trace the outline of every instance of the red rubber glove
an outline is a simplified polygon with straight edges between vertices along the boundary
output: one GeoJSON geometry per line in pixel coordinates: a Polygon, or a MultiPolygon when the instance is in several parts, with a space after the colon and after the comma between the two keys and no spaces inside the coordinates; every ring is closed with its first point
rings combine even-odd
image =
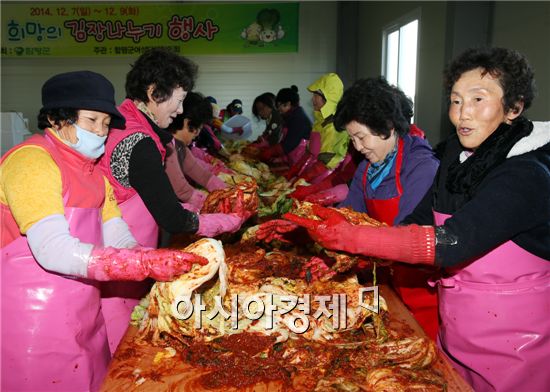
{"type": "Polygon", "coordinates": [[[306,196],[304,200],[312,203],[317,204],[324,206],[329,206],[341,202],[346,199],[349,189],[346,184],[341,184],[334,187],[306,196]]]}
{"type": "Polygon", "coordinates": [[[285,155],[282,147],[279,143],[275,145],[271,146],[264,149],[262,151],[260,154],[260,160],[265,161],[270,161],[274,158],[285,155]]]}
{"type": "Polygon", "coordinates": [[[139,248],[123,249],[108,247],[106,248],[94,248],[88,260],[87,278],[101,281],[141,281],[148,277],[152,278],[159,281],[168,281],[172,280],[176,277],[189,271],[192,267],[193,263],[204,265],[209,261],[203,257],[194,254],[172,249],[159,249],[139,248]]]}
{"type": "Polygon", "coordinates": [[[327,177],[328,178],[318,183],[307,186],[296,186],[296,188],[293,192],[289,194],[289,197],[302,201],[309,195],[313,195],[319,192],[332,188],[333,186],[331,179],[327,177]]]}
{"type": "Polygon", "coordinates": [[[254,210],[248,210],[246,206],[245,197],[243,190],[237,188],[236,196],[233,200],[229,198],[222,199],[219,203],[216,212],[224,214],[236,215],[242,218],[241,224],[257,212],[254,210]]]}
{"type": "Polygon", "coordinates": [[[305,198],[315,192],[314,186],[319,185],[317,184],[309,186],[296,186],[295,190],[291,193],[288,196],[297,200],[303,201],[305,198]]]}
{"type": "Polygon", "coordinates": [[[304,267],[300,273],[300,277],[305,279],[309,283],[318,280],[326,281],[332,277],[337,273],[330,269],[321,258],[314,256],[304,265],[304,267]]]}
{"type": "Polygon", "coordinates": [[[306,150],[300,159],[293,165],[291,167],[288,171],[288,172],[284,174],[284,177],[289,181],[301,173],[301,171],[306,167],[307,161],[313,156],[310,152],[306,150]]]}
{"type": "Polygon", "coordinates": [[[322,162],[316,161],[314,163],[301,174],[300,173],[300,177],[309,183],[310,183],[316,178],[330,170],[322,162]]]}
{"type": "Polygon", "coordinates": [[[262,241],[268,243],[274,240],[278,240],[282,242],[290,243],[290,241],[284,238],[284,234],[295,230],[299,228],[297,224],[284,220],[280,219],[276,219],[264,223],[260,225],[256,233],[257,240],[262,241]]]}
{"type": "Polygon", "coordinates": [[[296,215],[287,213],[284,218],[306,228],[310,236],[325,248],[376,257],[383,259],[399,261],[412,264],[424,264],[433,265],[435,258],[435,234],[433,226],[423,226],[413,225],[393,227],[374,227],[363,225],[353,225],[347,222],[346,218],[336,210],[314,205],[313,212],[323,220],[319,221],[300,217],[296,215]]]}

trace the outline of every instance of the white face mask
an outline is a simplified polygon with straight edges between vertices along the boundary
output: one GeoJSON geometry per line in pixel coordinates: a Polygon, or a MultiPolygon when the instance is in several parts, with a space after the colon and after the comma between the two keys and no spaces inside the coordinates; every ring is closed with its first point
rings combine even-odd
{"type": "Polygon", "coordinates": [[[88,131],[82,128],[75,123],[71,124],[76,128],[76,136],[78,140],[76,144],[68,143],[74,150],[89,158],[93,159],[97,158],[103,154],[105,150],[105,143],[107,136],[99,136],[90,131],[88,131]]]}

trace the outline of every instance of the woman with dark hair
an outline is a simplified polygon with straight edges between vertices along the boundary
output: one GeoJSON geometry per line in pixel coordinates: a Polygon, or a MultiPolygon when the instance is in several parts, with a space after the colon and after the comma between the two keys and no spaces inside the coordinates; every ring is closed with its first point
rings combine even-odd
{"type": "Polygon", "coordinates": [[[216,134],[215,130],[220,132],[222,123],[219,117],[219,110],[216,99],[210,95],[205,98],[211,105],[211,119],[207,122],[203,124],[202,129],[194,140],[194,146],[211,155],[224,159],[228,159],[230,154],[226,150],[216,134]]]}
{"type": "MultiPolygon", "coordinates": [[[[224,232],[234,232],[240,228],[243,220],[235,214],[198,214],[183,207],[174,192],[164,168],[167,145],[172,144],[173,136],[166,129],[183,110],[183,103],[188,91],[193,89],[198,66],[186,58],[165,49],[150,49],[141,55],[133,65],[126,78],[126,98],[118,108],[126,120],[126,128],[113,130],[106,141],[105,152],[100,162],[101,167],[112,186],[123,217],[139,245],[157,248],[159,239],[159,226],[170,234],[193,233],[207,237],[214,237],[224,232]]],[[[108,315],[113,330],[109,332],[112,347],[116,347],[125,332],[132,309],[150,288],[146,285],[112,284],[104,287],[104,313],[108,315]]]]}
{"type": "MultiPolygon", "coordinates": [[[[328,189],[320,189],[315,185],[310,186],[315,190],[307,200],[324,204],[329,202],[342,201],[337,207],[349,207],[356,211],[368,213],[372,217],[391,226],[397,225],[411,213],[431,186],[438,166],[438,162],[429,145],[423,138],[410,136],[409,131],[411,127],[410,120],[413,114],[411,100],[399,89],[390,85],[383,77],[360,80],[344,92],[335,112],[334,125],[338,131],[346,130],[355,148],[364,158],[357,168],[348,191],[347,184],[340,184],[328,189]]],[[[391,279],[394,287],[428,335],[435,339],[438,325],[436,292],[426,284],[432,271],[413,266],[394,265],[391,279]]],[[[299,189],[291,197],[301,196],[304,192],[299,189]]]]}
{"type": "Polygon", "coordinates": [[[276,106],[283,119],[283,137],[281,143],[262,150],[261,159],[267,162],[271,162],[276,158],[281,158],[287,161],[292,165],[300,158],[310,137],[312,124],[310,119],[308,118],[300,104],[300,99],[297,86],[293,85],[289,88],[284,88],[279,91],[276,97],[276,106]]]}
{"type": "MultiPolygon", "coordinates": [[[[356,171],[346,198],[338,206],[351,208],[360,212],[366,212],[372,217],[391,226],[397,225],[413,211],[431,186],[439,164],[429,144],[422,138],[409,135],[413,110],[412,101],[399,89],[388,84],[383,77],[358,81],[346,91],[337,108],[334,121],[337,129],[346,129],[355,147],[365,158],[359,165],[356,171]]],[[[435,340],[438,326],[437,301],[436,290],[428,286],[428,279],[433,272],[429,268],[397,264],[392,266],[391,283],[403,301],[429,336],[435,340]]]]}
{"type": "Polygon", "coordinates": [[[158,225],[171,234],[184,233],[195,233],[209,237],[215,236],[223,232],[237,230],[242,222],[236,215],[214,214],[200,215],[182,208],[164,170],[164,163],[166,155],[166,146],[172,142],[173,136],[166,129],[183,110],[183,103],[188,91],[193,88],[198,67],[186,58],[169,51],[161,49],[151,49],[139,57],[128,74],[126,84],[127,99],[120,105],[119,109],[126,119],[126,128],[113,130],[106,144],[106,152],[101,162],[106,174],[114,188],[115,195],[130,229],[140,244],[156,247],[158,238],[158,225]]]}
{"type": "Polygon", "coordinates": [[[53,76],[42,87],[42,108],[38,116],[38,124],[45,134],[35,135],[6,153],[0,163],[0,188],[2,284],[2,355],[2,390],[94,391],[99,389],[111,357],[109,350],[109,321],[103,313],[103,301],[100,295],[100,281],[140,281],[148,277],[164,281],[189,271],[192,263],[198,260],[196,256],[175,250],[155,250],[139,247],[121,216],[110,185],[96,165],[111,127],[123,128],[125,120],[115,106],[113,86],[104,76],[90,71],[76,71],[53,76]]]}
{"type": "Polygon", "coordinates": [[[283,135],[282,131],[283,121],[281,116],[275,105],[275,95],[270,92],[265,92],[254,99],[252,110],[253,115],[258,119],[264,120],[266,123],[266,127],[263,133],[255,142],[261,146],[272,146],[278,144],[282,139],[283,135]]]}
{"type": "Polygon", "coordinates": [[[410,214],[432,184],[438,163],[429,144],[424,139],[408,136],[412,111],[412,103],[401,90],[389,85],[383,77],[359,80],[350,88],[345,93],[337,108],[334,121],[337,129],[347,131],[356,149],[366,158],[359,166],[350,185],[350,191],[347,197],[339,206],[350,207],[359,212],[365,212],[374,217],[391,225],[397,224],[410,214]],[[376,201],[394,199],[398,203],[391,213],[384,205],[379,212],[376,201]]]}
{"type": "Polygon", "coordinates": [[[167,129],[174,137],[173,142],[167,146],[167,153],[165,165],[165,170],[172,186],[178,198],[189,210],[199,212],[206,198],[206,194],[194,188],[189,182],[187,178],[209,191],[226,188],[226,184],[211,172],[207,171],[193,155],[189,146],[201,131],[203,125],[212,120],[212,107],[210,102],[199,93],[189,92],[183,103],[183,113],[177,116],[167,129]]]}
{"type": "Polygon", "coordinates": [[[446,87],[450,102],[449,117],[457,131],[440,146],[441,162],[434,183],[413,213],[402,221],[403,226],[374,228],[349,225],[341,215],[322,209],[316,209],[321,221],[305,220],[295,216],[287,216],[293,221],[308,228],[309,232],[323,247],[413,264],[434,265],[441,269],[441,277],[437,281],[440,323],[438,343],[457,369],[476,391],[544,391],[550,384],[548,367],[550,340],[550,213],[550,127],[548,123],[532,123],[523,114],[534,98],[534,73],[526,58],[514,50],[499,48],[468,49],[451,63],[445,71],[446,87]]]}

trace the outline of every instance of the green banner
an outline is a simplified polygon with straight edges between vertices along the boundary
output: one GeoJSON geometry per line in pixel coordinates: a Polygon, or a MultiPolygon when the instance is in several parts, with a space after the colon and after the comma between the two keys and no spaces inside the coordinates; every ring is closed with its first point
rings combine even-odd
{"type": "Polygon", "coordinates": [[[103,3],[2,3],[1,57],[46,57],[119,56],[138,55],[150,47],[165,47],[186,55],[215,54],[253,54],[298,51],[299,3],[238,3],[230,4],[204,3],[200,4],[146,3],[121,4],[103,3]]]}

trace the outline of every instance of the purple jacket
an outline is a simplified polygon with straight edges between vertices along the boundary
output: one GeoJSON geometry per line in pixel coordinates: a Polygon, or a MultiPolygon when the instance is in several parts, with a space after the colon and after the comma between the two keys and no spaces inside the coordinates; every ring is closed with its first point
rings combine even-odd
{"type": "MultiPolygon", "coordinates": [[[[405,217],[411,213],[431,186],[439,164],[428,142],[423,139],[404,135],[403,157],[400,180],[401,178],[402,193],[399,205],[399,212],[395,219],[394,224],[400,223],[405,217]]],[[[358,212],[368,212],[366,207],[362,182],[368,162],[365,158],[359,165],[354,175],[348,195],[344,201],[340,203],[338,207],[349,207],[358,212]]],[[[391,171],[382,181],[374,192],[367,182],[366,195],[369,199],[389,199],[397,196],[397,190],[395,180],[395,161],[391,171]]]]}

